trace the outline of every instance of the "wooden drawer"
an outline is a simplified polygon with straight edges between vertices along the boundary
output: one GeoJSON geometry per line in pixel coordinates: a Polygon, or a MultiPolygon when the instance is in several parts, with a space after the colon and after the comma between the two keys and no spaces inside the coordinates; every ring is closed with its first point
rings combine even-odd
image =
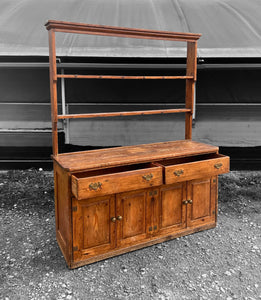
{"type": "Polygon", "coordinates": [[[168,160],[164,161],[160,161],[158,164],[164,166],[165,172],[165,184],[170,184],[172,183],[185,181],[209,176],[213,176],[229,172],[230,158],[226,156],[219,154],[211,154],[205,155],[195,156],[177,159],[168,160]]]}
{"type": "Polygon", "coordinates": [[[151,163],[145,163],[143,164],[131,165],[91,171],[84,172],[72,175],[72,193],[78,200],[99,196],[118,193],[133,190],[151,187],[156,186],[163,184],[162,168],[161,166],[157,166],[151,163]]]}

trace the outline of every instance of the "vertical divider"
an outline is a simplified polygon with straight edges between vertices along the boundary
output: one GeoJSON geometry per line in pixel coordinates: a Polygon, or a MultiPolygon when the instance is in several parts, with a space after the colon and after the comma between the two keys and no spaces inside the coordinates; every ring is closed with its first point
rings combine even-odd
{"type": "Polygon", "coordinates": [[[58,120],[57,95],[57,74],[56,59],[55,38],[55,32],[52,28],[48,33],[49,33],[49,59],[50,65],[49,69],[50,73],[50,86],[51,106],[51,110],[52,132],[52,139],[53,151],[53,155],[56,156],[58,155],[58,131],[57,124],[58,120]]]}
{"type": "Polygon", "coordinates": [[[193,76],[193,79],[186,79],[186,108],[191,109],[191,111],[190,112],[186,112],[185,119],[185,139],[192,139],[192,121],[194,109],[195,84],[196,79],[197,65],[197,42],[187,42],[187,68],[186,75],[189,76],[193,76]]]}

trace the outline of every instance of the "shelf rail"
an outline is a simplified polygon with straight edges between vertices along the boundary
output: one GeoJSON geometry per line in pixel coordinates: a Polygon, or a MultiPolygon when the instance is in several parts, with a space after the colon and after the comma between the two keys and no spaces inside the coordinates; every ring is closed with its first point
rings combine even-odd
{"type": "Polygon", "coordinates": [[[88,24],[70,22],[66,22],[54,20],[49,20],[45,25],[49,35],[49,60],[50,82],[51,107],[52,115],[52,133],[53,155],[58,156],[58,120],[82,118],[92,118],[107,117],[122,116],[145,115],[158,114],[181,113],[185,113],[185,139],[192,139],[192,119],[194,108],[194,96],[196,76],[197,66],[197,41],[202,34],[190,33],[186,33],[130,28],[88,24]],[[79,34],[110,36],[126,38],[151,39],[156,40],[163,40],[187,42],[187,53],[186,76],[137,76],[115,75],[89,75],[67,74],[57,74],[55,35],[56,32],[61,32],[79,34]],[[58,115],[57,102],[57,78],[77,79],[110,79],[151,80],[158,79],[156,80],[182,79],[186,80],[186,85],[185,108],[177,109],[149,110],[143,111],[115,112],[98,113],[76,114],[66,114],[58,115]]]}
{"type": "Polygon", "coordinates": [[[163,114],[182,113],[182,112],[187,113],[192,111],[189,109],[165,109],[163,110],[149,110],[139,111],[119,112],[114,112],[98,113],[78,114],[72,114],[58,115],[58,119],[67,119],[86,118],[98,118],[122,116],[127,116],[144,115],[163,114]]]}
{"type": "Polygon", "coordinates": [[[172,79],[193,79],[193,76],[135,76],[129,75],[131,76],[121,75],[88,75],[68,74],[57,74],[57,78],[61,78],[80,79],[129,79],[133,80],[140,79],[138,80],[147,79],[151,80],[155,79],[159,80],[160,79],[167,79],[165,80],[172,79]]]}

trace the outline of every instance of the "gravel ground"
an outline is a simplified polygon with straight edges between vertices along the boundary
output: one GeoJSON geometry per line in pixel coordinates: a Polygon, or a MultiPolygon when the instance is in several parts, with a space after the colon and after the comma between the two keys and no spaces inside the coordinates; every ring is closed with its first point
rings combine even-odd
{"type": "Polygon", "coordinates": [[[1,264],[0,299],[153,299],[224,299],[228,300],[237,299],[261,299],[261,172],[233,172],[220,176],[219,185],[219,209],[218,226],[214,229],[190,235],[99,262],[73,270],[69,270],[66,265],[55,239],[55,225],[53,195],[53,173],[40,170],[35,170],[0,172],[0,191],[1,198],[0,209],[1,234],[0,252],[1,264]]]}

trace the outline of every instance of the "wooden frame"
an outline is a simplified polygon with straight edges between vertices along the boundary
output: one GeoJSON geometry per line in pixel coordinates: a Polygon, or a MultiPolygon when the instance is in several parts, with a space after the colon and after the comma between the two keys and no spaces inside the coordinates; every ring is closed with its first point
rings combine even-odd
{"type": "Polygon", "coordinates": [[[73,118],[93,118],[102,117],[125,116],[156,114],[186,113],[185,124],[185,139],[192,139],[192,117],[194,109],[194,91],[196,78],[197,62],[197,41],[202,34],[185,33],[128,28],[77,23],[49,20],[45,25],[49,33],[49,49],[50,71],[50,89],[51,99],[52,121],[52,133],[53,153],[54,157],[58,155],[58,120],[73,118]],[[163,40],[187,42],[187,63],[186,76],[133,76],[91,75],[63,74],[57,74],[55,35],[56,32],[110,36],[129,38],[163,40]],[[121,79],[140,80],[165,79],[163,80],[181,79],[186,80],[186,88],[185,107],[181,109],[146,110],[146,111],[119,112],[103,113],[75,114],[58,115],[57,104],[57,80],[61,78],[82,79],[121,79]]]}
{"type": "Polygon", "coordinates": [[[53,138],[56,238],[69,268],[74,268],[185,235],[215,227],[217,217],[218,175],[229,171],[229,157],[218,154],[218,147],[192,141],[192,124],[194,88],[196,79],[196,59],[198,34],[168,32],[94,25],[54,21],[48,21],[46,26],[49,31],[50,55],[50,80],[53,138]],[[134,76],[57,74],[55,40],[55,32],[91,34],[132,38],[153,39],[187,42],[187,63],[186,76],[134,76]],[[58,115],[57,106],[57,80],[62,78],[148,80],[154,79],[165,80],[186,80],[185,108],[122,112],[75,114],[66,114],[58,115]],[[57,121],[67,119],[160,114],[185,113],[185,140],[150,144],[58,154],[58,142],[57,121]]]}

